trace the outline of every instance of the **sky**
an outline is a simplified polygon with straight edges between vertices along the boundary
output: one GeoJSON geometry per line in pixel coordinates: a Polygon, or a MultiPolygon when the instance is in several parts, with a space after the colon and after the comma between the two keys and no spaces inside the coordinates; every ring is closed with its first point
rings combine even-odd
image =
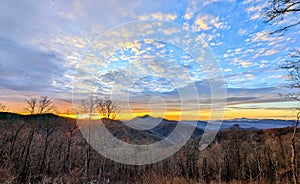
{"type": "Polygon", "coordinates": [[[300,47],[299,26],[292,28],[283,34],[270,35],[269,32],[298,18],[290,17],[273,25],[264,22],[263,9],[268,6],[268,1],[256,0],[226,0],[188,1],[178,0],[152,1],[138,0],[82,1],[76,0],[56,1],[58,0],[17,2],[6,0],[2,0],[0,7],[0,102],[14,112],[24,113],[25,99],[30,97],[47,96],[54,99],[60,113],[71,112],[74,104],[91,92],[104,96],[112,95],[121,109],[118,115],[120,119],[130,119],[137,115],[150,114],[154,116],[163,116],[169,119],[178,119],[183,110],[188,119],[209,119],[212,110],[210,81],[217,81],[207,73],[209,69],[205,67],[211,59],[217,62],[224,81],[220,86],[226,88],[226,96],[217,100],[225,101],[226,105],[219,114],[218,118],[232,119],[245,117],[258,118],[290,119],[294,117],[293,108],[298,104],[280,96],[290,92],[285,71],[278,68],[289,57],[289,53],[300,47]],[[178,46],[179,41],[186,42],[192,52],[201,51],[209,53],[210,58],[198,59],[187,53],[188,49],[178,46]],[[134,25],[144,25],[147,20],[163,22],[162,30],[146,26],[134,29],[134,25]],[[201,40],[201,45],[180,36],[183,31],[188,31],[201,40]],[[115,40],[122,38],[131,38],[120,45],[116,44],[115,40]],[[180,98],[179,91],[184,91],[184,99],[180,98]],[[190,92],[193,86],[197,94],[190,92]],[[104,57],[103,52],[111,53],[104,57]],[[181,33],[175,26],[180,26],[181,33]]]}

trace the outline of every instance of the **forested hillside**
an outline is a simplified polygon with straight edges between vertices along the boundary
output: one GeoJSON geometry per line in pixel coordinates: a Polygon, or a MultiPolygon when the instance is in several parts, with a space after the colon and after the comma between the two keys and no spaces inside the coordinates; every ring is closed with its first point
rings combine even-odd
{"type": "MultiPolygon", "coordinates": [[[[293,128],[262,130],[244,130],[236,127],[219,132],[214,141],[207,149],[201,152],[197,149],[200,137],[191,140],[179,151],[171,157],[161,162],[149,165],[139,166],[130,166],[110,161],[88,147],[73,119],[59,117],[51,114],[27,116],[5,113],[1,113],[0,118],[0,183],[237,183],[241,182],[246,183],[289,183],[292,174],[291,165],[291,151],[290,144],[293,128]],[[86,157],[87,149],[91,149],[86,157]]],[[[159,141],[157,137],[139,132],[131,132],[115,122],[108,126],[110,130],[120,138],[135,143],[142,141],[159,141]]],[[[300,149],[299,140],[296,141],[297,161],[299,158],[300,149]]],[[[296,168],[300,168],[299,161],[296,168]]]]}

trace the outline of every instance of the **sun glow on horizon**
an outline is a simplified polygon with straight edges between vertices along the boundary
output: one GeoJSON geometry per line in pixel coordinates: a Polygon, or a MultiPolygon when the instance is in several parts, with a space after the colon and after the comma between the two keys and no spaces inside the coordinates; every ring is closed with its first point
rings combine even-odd
{"type": "MultiPolygon", "coordinates": [[[[296,115],[292,112],[294,111],[284,109],[272,110],[255,110],[247,109],[249,110],[245,110],[231,111],[229,110],[224,112],[224,120],[230,120],[239,118],[258,119],[273,119],[294,120],[296,115]],[[276,114],[276,116],[273,115],[276,114]]],[[[178,112],[172,112],[168,113],[163,116],[158,113],[144,112],[142,113],[119,113],[117,114],[115,119],[118,120],[130,120],[136,117],[141,117],[147,115],[158,118],[163,118],[165,119],[177,121],[182,120],[199,120],[203,121],[212,120],[221,120],[219,119],[210,119],[211,114],[210,112],[204,113],[199,113],[199,115],[198,116],[191,112],[189,118],[185,119],[181,119],[180,117],[180,113],[178,112]]],[[[81,119],[85,119],[89,117],[87,114],[83,115],[69,114],[57,114],[60,116],[76,119],[78,118],[81,119]]],[[[91,120],[92,119],[100,119],[104,117],[99,116],[95,115],[97,116],[92,116],[91,120]]]]}
{"type": "MultiPolygon", "coordinates": [[[[261,103],[252,105],[250,104],[243,104],[232,106],[226,108],[224,112],[224,119],[227,120],[245,117],[245,118],[264,119],[280,119],[291,120],[295,119],[295,112],[293,108],[297,102],[281,102],[278,106],[277,101],[273,103],[261,103]],[[283,107],[276,108],[280,105],[283,107]]],[[[163,118],[171,120],[180,120],[181,111],[174,111],[170,110],[164,113],[157,111],[150,111],[146,109],[130,112],[121,111],[116,114],[116,119],[125,120],[129,120],[134,118],[138,116],[150,115],[150,116],[163,118]]],[[[185,113],[188,118],[184,120],[209,120],[211,114],[209,110],[202,109],[201,111],[197,112],[190,111],[185,113]]],[[[59,112],[54,113],[60,116],[76,119],[76,115],[72,111],[72,106],[61,103],[56,103],[59,112]],[[69,113],[65,111],[68,109],[69,113]]],[[[29,113],[24,111],[25,103],[21,102],[17,103],[6,103],[8,108],[9,108],[9,112],[14,112],[25,115],[29,115],[29,113]]],[[[79,117],[82,118],[86,118],[87,115],[79,117]]],[[[100,116],[96,116],[97,118],[101,118],[100,116]]],[[[216,120],[215,118],[211,120],[216,120]]]]}
{"type": "MultiPolygon", "coordinates": [[[[294,119],[295,114],[293,108],[300,105],[282,98],[279,94],[299,93],[299,91],[287,88],[286,71],[278,68],[283,62],[290,59],[291,51],[300,48],[300,40],[298,28],[289,29],[288,34],[282,35],[270,34],[276,27],[291,23],[294,19],[286,19],[271,26],[265,23],[257,10],[263,10],[266,1],[212,1],[208,3],[204,1],[175,1],[171,3],[164,1],[157,3],[146,1],[119,3],[113,1],[105,2],[106,6],[94,6],[94,3],[86,2],[51,2],[51,8],[45,7],[45,3],[31,2],[36,14],[27,14],[23,6],[15,6],[4,1],[0,33],[0,50],[1,66],[0,103],[4,104],[10,111],[28,115],[25,111],[25,99],[44,95],[56,99],[54,104],[59,108],[54,113],[65,117],[76,118],[72,111],[73,107],[73,90],[78,84],[78,95],[93,88],[98,89],[97,94],[106,95],[113,93],[118,98],[117,104],[125,107],[124,99],[128,96],[133,99],[132,108],[117,113],[117,119],[129,120],[135,117],[148,114],[155,117],[161,117],[172,120],[179,120],[183,118],[189,120],[204,120],[222,118],[221,112],[215,112],[218,117],[213,115],[209,110],[210,89],[208,78],[199,63],[211,63],[210,59],[215,57],[226,84],[227,96],[219,99],[227,101],[227,106],[224,110],[224,119],[249,118],[294,119]],[[192,88],[191,83],[195,84],[200,102],[196,102],[190,93],[192,88]],[[160,24],[139,24],[144,26],[130,27],[132,22],[148,23],[156,21],[160,24]],[[186,98],[182,102],[179,97],[177,88],[186,92],[186,98]],[[197,36],[194,40],[181,33],[187,31],[197,36]],[[206,50],[212,51],[214,57],[204,58],[206,50]],[[192,52],[203,54],[196,58],[191,57],[192,52]],[[156,95],[162,98],[151,101],[151,97],[156,95]],[[97,74],[96,80],[90,78],[90,74],[97,74]],[[76,77],[82,78],[82,83],[76,83],[76,77]],[[173,28],[172,24],[180,26],[182,30],[173,28]],[[181,104],[185,105],[183,112],[179,110],[181,104]],[[196,40],[202,40],[201,44],[194,44],[196,40]],[[163,107],[164,102],[168,103],[168,109],[163,107]],[[80,63],[84,66],[84,70],[80,70],[80,63]],[[186,48],[193,48],[191,53],[186,48]],[[107,39],[98,40],[103,36],[107,39]],[[13,26],[6,21],[13,22],[13,26]],[[181,45],[187,46],[182,49],[181,45]],[[164,108],[168,110],[163,113],[164,108]]],[[[86,118],[88,115],[81,115],[77,118],[86,118]]]]}

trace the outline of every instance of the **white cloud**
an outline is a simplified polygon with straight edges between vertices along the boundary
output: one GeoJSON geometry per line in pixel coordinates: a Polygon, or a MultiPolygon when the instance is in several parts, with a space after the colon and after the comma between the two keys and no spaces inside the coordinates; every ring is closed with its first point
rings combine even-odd
{"type": "Polygon", "coordinates": [[[238,34],[243,35],[247,35],[247,30],[242,28],[241,27],[238,31],[238,34]]]}
{"type": "Polygon", "coordinates": [[[195,23],[196,28],[194,29],[201,30],[207,30],[211,28],[211,27],[208,26],[207,22],[209,18],[207,16],[205,17],[197,17],[194,23],[195,23]]]}
{"type": "Polygon", "coordinates": [[[220,21],[219,17],[215,17],[211,15],[207,14],[205,15],[199,14],[195,20],[193,25],[192,26],[192,30],[197,31],[197,32],[203,30],[209,30],[213,28],[220,29],[224,29],[229,28],[226,24],[225,22],[220,21]]]}
{"type": "Polygon", "coordinates": [[[243,68],[248,68],[251,64],[251,62],[245,61],[241,61],[240,64],[241,64],[243,68]]]}
{"type": "Polygon", "coordinates": [[[138,16],[138,19],[143,20],[154,19],[161,20],[174,21],[177,17],[177,15],[176,14],[172,14],[168,13],[166,14],[159,12],[155,12],[157,13],[153,13],[149,15],[142,15],[138,16]]]}
{"type": "Polygon", "coordinates": [[[233,69],[227,68],[225,69],[224,70],[224,71],[229,73],[233,71],[231,70],[233,69]]]}
{"type": "Polygon", "coordinates": [[[275,50],[269,50],[262,55],[264,56],[269,56],[277,53],[279,51],[275,50]]]}

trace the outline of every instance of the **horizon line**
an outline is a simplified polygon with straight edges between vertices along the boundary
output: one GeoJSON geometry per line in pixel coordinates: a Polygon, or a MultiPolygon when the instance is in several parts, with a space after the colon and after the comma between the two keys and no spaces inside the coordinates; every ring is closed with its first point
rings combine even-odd
{"type": "MultiPolygon", "coordinates": [[[[170,119],[163,117],[153,115],[145,114],[144,115],[134,116],[133,118],[129,119],[121,119],[117,118],[112,120],[127,121],[129,121],[135,118],[141,118],[145,116],[148,116],[154,118],[159,118],[164,119],[170,121],[225,121],[246,119],[251,120],[278,120],[291,121],[296,119],[292,119],[274,118],[253,118],[243,117],[227,119],[217,120],[202,119],[204,120],[196,119],[195,120],[189,119],[180,120],[178,119],[170,119]]],[[[79,115],[74,114],[58,113],[54,113],[52,112],[39,114],[21,113],[5,111],[2,112],[0,112],[0,114],[3,113],[7,113],[19,115],[25,116],[44,115],[55,115],[59,117],[62,117],[74,119],[80,119],[75,117],[79,115]]],[[[96,120],[102,119],[104,118],[93,118],[96,120]]],[[[93,117],[100,117],[102,116],[96,115],[93,117]]],[[[82,114],[82,116],[87,116],[84,114],[82,114]]]]}

